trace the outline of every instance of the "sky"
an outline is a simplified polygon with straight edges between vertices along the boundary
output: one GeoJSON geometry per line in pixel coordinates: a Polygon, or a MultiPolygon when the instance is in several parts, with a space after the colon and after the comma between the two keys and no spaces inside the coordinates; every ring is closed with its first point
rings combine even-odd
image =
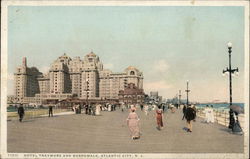
{"type": "Polygon", "coordinates": [[[34,66],[38,68],[41,72],[47,72],[51,63],[64,53],[72,58],[78,56],[82,58],[88,53],[92,51],[99,56],[105,67],[115,72],[122,72],[129,66],[134,66],[144,73],[144,90],[148,95],[150,91],[158,91],[160,95],[166,98],[173,98],[181,90],[182,94],[182,98],[186,98],[185,90],[187,79],[189,82],[189,87],[191,91],[188,99],[192,101],[205,102],[216,100],[225,101],[229,101],[229,82],[228,76],[222,76],[222,70],[228,66],[228,53],[227,44],[229,41],[233,43],[232,54],[232,68],[239,67],[239,76],[233,77],[233,102],[243,102],[244,98],[244,8],[232,6],[201,6],[197,7],[193,6],[99,6],[8,6],[8,94],[14,94],[14,78],[13,74],[17,66],[21,65],[23,57],[27,57],[27,63],[29,67],[34,66]]]}

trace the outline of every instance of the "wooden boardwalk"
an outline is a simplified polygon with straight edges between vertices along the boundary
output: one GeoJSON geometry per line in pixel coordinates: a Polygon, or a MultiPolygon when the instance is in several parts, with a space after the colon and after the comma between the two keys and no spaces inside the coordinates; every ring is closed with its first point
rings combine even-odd
{"type": "Polygon", "coordinates": [[[184,130],[186,123],[182,118],[182,113],[180,109],[175,113],[168,112],[164,114],[164,129],[160,131],[156,129],[156,124],[154,111],[151,111],[147,117],[140,109],[137,112],[140,118],[140,128],[142,135],[139,140],[131,140],[129,131],[126,125],[126,119],[129,111],[122,112],[119,109],[113,112],[102,112],[102,116],[91,116],[83,114],[62,115],[51,118],[45,117],[26,120],[21,124],[17,120],[7,121],[8,133],[7,148],[7,152],[30,153],[101,153],[105,152],[110,153],[125,153],[129,152],[134,153],[201,153],[205,152],[214,153],[243,153],[243,148],[244,136],[235,135],[228,132],[226,127],[216,124],[206,124],[199,118],[193,124],[193,132],[189,133],[184,130]]]}

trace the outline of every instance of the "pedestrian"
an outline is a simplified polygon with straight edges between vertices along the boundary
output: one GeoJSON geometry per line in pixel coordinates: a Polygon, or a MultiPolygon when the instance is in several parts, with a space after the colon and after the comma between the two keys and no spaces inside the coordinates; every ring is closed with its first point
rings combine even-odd
{"type": "Polygon", "coordinates": [[[88,105],[86,103],[85,108],[85,114],[88,114],[88,105]]]}
{"type": "Polygon", "coordinates": [[[157,126],[158,130],[161,130],[163,127],[163,110],[162,110],[160,105],[159,104],[157,111],[156,109],[156,114],[157,126]]]}
{"type": "Polygon", "coordinates": [[[138,139],[140,138],[139,123],[139,118],[135,111],[136,111],[135,107],[132,107],[127,119],[127,124],[131,133],[132,139],[135,140],[133,139],[138,139]]]}
{"type": "Polygon", "coordinates": [[[174,113],[175,113],[176,109],[176,108],[173,104],[171,107],[171,112],[174,113]]]}
{"type": "Polygon", "coordinates": [[[209,117],[209,106],[207,104],[204,110],[205,116],[205,122],[207,123],[211,122],[208,120],[210,120],[209,117]]]}
{"type": "Polygon", "coordinates": [[[78,104],[78,113],[81,114],[81,110],[82,108],[80,104],[78,104]]]}
{"type": "Polygon", "coordinates": [[[166,105],[162,104],[163,114],[165,111],[165,106],[166,105]]]}
{"type": "Polygon", "coordinates": [[[92,115],[94,115],[95,117],[96,113],[95,115],[96,111],[96,107],[94,103],[93,105],[92,108],[92,115]]]}
{"type": "Polygon", "coordinates": [[[96,105],[96,110],[95,115],[102,115],[100,113],[101,109],[101,105],[99,104],[96,105]]]}
{"type": "Polygon", "coordinates": [[[49,105],[49,118],[50,116],[53,117],[53,106],[51,105],[49,105]]]}
{"type": "Polygon", "coordinates": [[[125,109],[125,104],[123,102],[121,107],[122,113],[125,109]]]}
{"type": "Polygon", "coordinates": [[[92,104],[89,104],[88,109],[88,115],[91,115],[92,109],[92,104]]]}
{"type": "Polygon", "coordinates": [[[196,114],[196,110],[195,112],[194,108],[192,108],[189,104],[188,106],[185,113],[185,117],[187,121],[187,129],[188,127],[187,132],[192,132],[192,121],[195,120],[196,114]]]}
{"type": "Polygon", "coordinates": [[[78,114],[78,108],[76,104],[74,104],[75,115],[76,114],[78,114]]]}
{"type": "Polygon", "coordinates": [[[209,112],[208,117],[208,123],[211,123],[209,122],[214,123],[214,115],[213,106],[211,105],[208,109],[208,114],[209,112]]]}
{"type": "Polygon", "coordinates": [[[141,111],[143,111],[143,104],[140,104],[141,111]]]}
{"type": "Polygon", "coordinates": [[[183,110],[183,115],[182,120],[184,120],[185,116],[186,109],[187,109],[186,105],[184,105],[183,110]]]}
{"type": "Polygon", "coordinates": [[[149,106],[146,104],[144,108],[145,113],[146,117],[148,114],[149,106]]]}
{"type": "Polygon", "coordinates": [[[154,103],[152,106],[152,110],[155,110],[156,109],[156,105],[154,103]]]}
{"type": "Polygon", "coordinates": [[[110,104],[108,104],[108,111],[111,112],[112,110],[112,105],[110,104]]]}
{"type": "Polygon", "coordinates": [[[20,104],[20,106],[18,108],[19,121],[22,122],[25,112],[24,111],[23,104],[20,104]]]}

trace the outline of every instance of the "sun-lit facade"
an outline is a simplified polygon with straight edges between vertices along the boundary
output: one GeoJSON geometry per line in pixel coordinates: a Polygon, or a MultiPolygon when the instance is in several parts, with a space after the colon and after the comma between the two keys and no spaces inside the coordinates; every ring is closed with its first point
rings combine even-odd
{"type": "Polygon", "coordinates": [[[31,103],[42,103],[43,100],[50,99],[54,99],[61,100],[69,97],[73,95],[81,99],[87,99],[87,95],[89,99],[119,99],[118,95],[120,90],[124,90],[128,85],[129,83],[133,83],[138,89],[143,89],[143,73],[136,68],[132,66],[127,67],[124,71],[119,73],[115,73],[108,69],[104,69],[102,63],[97,55],[92,52],[82,58],[78,57],[71,58],[65,54],[57,58],[50,66],[49,71],[43,74],[37,69],[33,67],[29,68],[27,65],[26,58],[23,58],[23,65],[17,68],[15,75],[15,84],[16,82],[15,90],[16,94],[15,95],[18,102],[31,103]]]}

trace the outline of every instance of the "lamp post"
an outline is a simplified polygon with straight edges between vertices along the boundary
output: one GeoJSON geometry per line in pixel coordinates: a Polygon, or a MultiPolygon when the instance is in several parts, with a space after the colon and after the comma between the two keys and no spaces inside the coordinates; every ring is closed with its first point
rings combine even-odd
{"type": "Polygon", "coordinates": [[[187,79],[187,89],[185,90],[187,93],[187,102],[186,103],[188,107],[189,104],[188,94],[190,91],[188,88],[189,81],[187,79]]]}
{"type": "MultiPolygon", "coordinates": [[[[223,74],[227,72],[229,73],[229,90],[230,102],[230,106],[232,106],[232,74],[236,73],[234,72],[239,72],[238,68],[234,69],[231,68],[231,57],[232,47],[232,43],[230,42],[226,45],[228,46],[229,60],[229,69],[227,66],[226,70],[223,70],[223,74]]],[[[230,120],[228,128],[233,129],[235,121],[234,117],[234,113],[232,109],[230,108],[229,114],[229,118],[230,120]]]]}
{"type": "Polygon", "coordinates": [[[179,90],[179,107],[180,109],[181,101],[181,90],[179,90]]]}

